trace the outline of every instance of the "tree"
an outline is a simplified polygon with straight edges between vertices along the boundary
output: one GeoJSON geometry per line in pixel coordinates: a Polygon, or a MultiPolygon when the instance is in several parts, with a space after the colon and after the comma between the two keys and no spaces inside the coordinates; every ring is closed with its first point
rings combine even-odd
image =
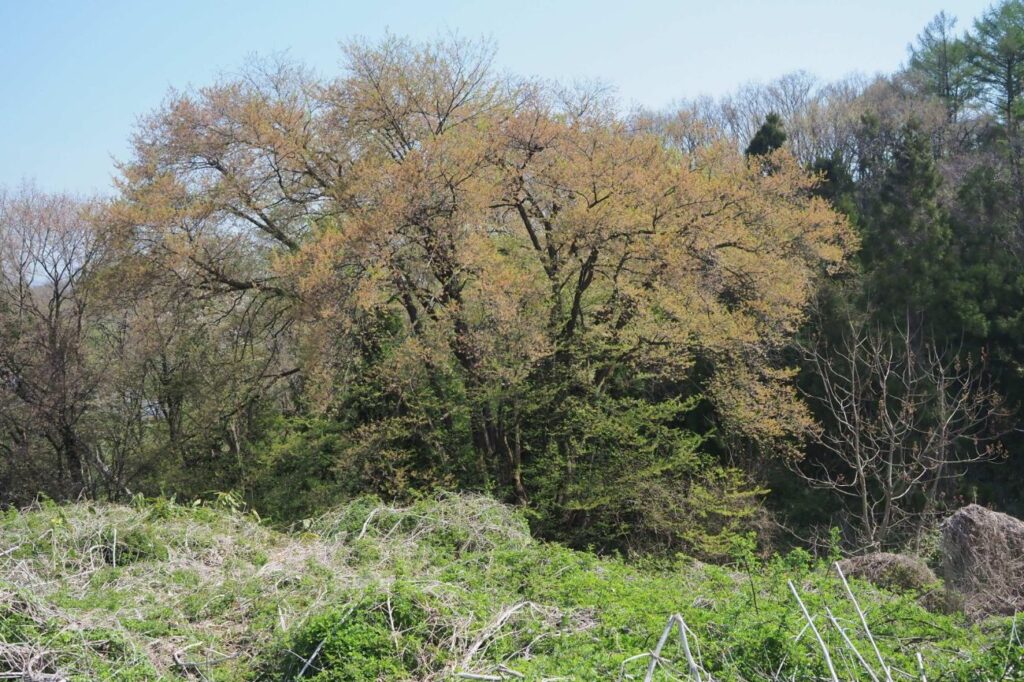
{"type": "Polygon", "coordinates": [[[974,23],[973,29],[968,38],[971,62],[975,68],[974,75],[983,95],[1004,117],[1004,122],[1011,126],[1016,120],[1015,104],[1021,92],[1024,69],[1024,4],[1017,0],[1005,0],[985,11],[974,23]]]}
{"type": "Polygon", "coordinates": [[[87,218],[88,206],[64,195],[46,195],[27,187],[16,194],[0,196],[0,390],[5,395],[0,402],[0,421],[5,436],[0,441],[8,476],[20,477],[19,488],[28,493],[32,484],[57,496],[76,496],[86,492],[95,461],[86,430],[86,415],[101,378],[99,370],[88,362],[86,344],[93,311],[90,280],[104,258],[104,246],[87,218]]]}
{"type": "Polygon", "coordinates": [[[857,186],[850,171],[848,162],[837,152],[828,157],[820,157],[811,165],[811,170],[821,176],[821,183],[815,190],[815,194],[825,199],[835,208],[850,219],[853,224],[857,224],[858,214],[856,196],[857,186]]]}
{"type": "Polygon", "coordinates": [[[757,131],[744,152],[748,156],[765,156],[782,147],[786,141],[787,135],[781,117],[772,111],[766,117],[762,125],[757,131]]]}
{"type": "Polygon", "coordinates": [[[929,524],[934,513],[942,511],[941,498],[946,482],[963,474],[966,464],[994,458],[1001,452],[991,435],[1006,413],[1002,400],[991,388],[976,360],[958,357],[956,353],[916,341],[909,327],[901,327],[894,333],[879,327],[850,321],[840,341],[834,345],[821,337],[804,347],[805,357],[816,373],[817,385],[804,392],[821,413],[824,423],[815,440],[827,455],[800,462],[795,467],[810,483],[839,495],[849,521],[856,529],[858,542],[865,548],[885,549],[914,538],[929,524]]]}
{"type": "MultiPolygon", "coordinates": [[[[231,300],[260,331],[251,344],[275,344],[275,357],[293,359],[300,370],[302,408],[329,421],[312,428],[302,414],[286,423],[282,444],[331,433],[332,462],[317,459],[317,477],[360,485],[391,497],[433,487],[480,487],[542,510],[556,529],[560,518],[591,531],[616,529],[612,543],[629,536],[624,526],[605,523],[625,505],[628,443],[645,442],[645,490],[673,491],[681,504],[703,476],[721,468],[712,458],[682,455],[714,422],[769,451],[795,447],[809,421],[777,353],[797,326],[820,274],[843,265],[854,243],[847,223],[811,192],[818,182],[782,149],[772,153],[773,175],[766,176],[728,145],[710,144],[682,156],[666,137],[622,117],[600,89],[566,89],[508,80],[491,73],[491,46],[458,40],[419,45],[390,37],[379,45],[350,44],[345,75],[326,84],[294,80],[287,70],[178,97],[150,119],[138,140],[136,158],[125,166],[122,235],[136,253],[189,297],[221,311],[231,300]],[[581,482],[604,476],[614,497],[598,504],[581,482]],[[635,415],[660,415],[662,429],[616,416],[619,408],[635,415]],[[602,441],[579,436],[582,422],[609,435],[602,441]]],[[[657,516],[636,511],[630,523],[649,528],[657,516]]],[[[273,456],[267,469],[285,471],[288,462],[273,456]]]]}
{"type": "Polygon", "coordinates": [[[982,97],[997,111],[1002,123],[1007,157],[1013,184],[1019,223],[1024,220],[1024,171],[1022,167],[1022,155],[1024,151],[1021,140],[1019,118],[1020,97],[1024,83],[1024,4],[1019,0],[1004,0],[1000,4],[994,5],[975,21],[972,33],[968,37],[973,74],[982,97]]]}
{"type": "Polygon", "coordinates": [[[211,479],[221,487],[241,492],[255,442],[262,439],[262,429],[288,402],[283,389],[294,372],[281,366],[282,338],[266,329],[269,320],[262,320],[244,297],[200,297],[162,270],[158,263],[141,264],[119,252],[120,259],[97,276],[97,313],[91,326],[89,350],[94,362],[106,368],[91,410],[93,447],[123,483],[143,493],[172,489],[185,498],[209,493],[211,479]]]}
{"type": "Polygon", "coordinates": [[[863,259],[865,295],[876,315],[884,325],[894,320],[910,320],[916,330],[924,323],[941,327],[948,308],[947,303],[955,273],[951,250],[951,233],[948,216],[938,202],[940,179],[934,161],[930,142],[917,123],[913,121],[904,126],[892,153],[893,157],[881,180],[879,193],[872,201],[864,221],[863,259]]]}
{"type": "MultiPolygon", "coordinates": [[[[622,513],[622,498],[587,500],[589,476],[607,477],[605,490],[632,496],[620,467],[595,468],[599,440],[576,437],[578,419],[610,419],[615,410],[594,410],[596,404],[655,411],[668,400],[698,393],[685,385],[697,383],[723,424],[769,447],[796,438],[806,421],[784,371],[767,360],[795,325],[821,268],[838,267],[850,245],[845,222],[808,194],[815,182],[783,151],[772,156],[777,170],[770,181],[732,150],[712,146],[683,160],[656,135],[633,131],[597,93],[524,90],[509,100],[494,100],[495,85],[482,81],[444,121],[474,120],[475,125],[419,125],[419,117],[395,119],[399,103],[449,101],[433,82],[394,77],[412,71],[416,53],[390,52],[362,60],[376,65],[374,96],[367,109],[379,117],[347,115],[374,130],[392,130],[385,141],[407,140],[409,149],[368,149],[352,187],[361,193],[345,220],[308,243],[311,273],[303,296],[327,309],[316,317],[333,321],[325,340],[348,339],[370,319],[389,319],[386,362],[393,376],[417,377],[428,385],[434,371],[456,379],[470,408],[466,436],[480,460],[469,470],[519,501],[544,508],[553,527],[585,527],[610,512],[622,513]]],[[[684,422],[677,414],[674,428],[628,437],[646,439],[652,452],[650,484],[681,472],[668,456],[684,422]],[[655,447],[654,433],[666,438],[655,447]]],[[[638,428],[635,420],[620,422],[617,428],[638,428]]],[[[612,427],[589,422],[596,432],[612,427]]]]}
{"type": "Polygon", "coordinates": [[[963,109],[977,94],[975,76],[971,63],[968,42],[955,34],[956,18],[940,11],[917,37],[916,44],[909,46],[910,56],[909,70],[920,80],[925,93],[941,98],[946,107],[947,118],[950,123],[956,123],[963,109]]]}
{"type": "Polygon", "coordinates": [[[823,83],[804,70],[784,75],[765,84],[747,84],[730,94],[714,99],[706,97],[684,102],[677,110],[666,115],[653,115],[654,119],[682,138],[692,137],[695,141],[731,140],[741,152],[745,149],[770,113],[776,113],[785,123],[787,148],[804,164],[810,164],[817,158],[830,156],[834,153],[846,154],[850,129],[857,123],[856,100],[867,85],[862,79],[855,77],[832,83],[823,83]]]}

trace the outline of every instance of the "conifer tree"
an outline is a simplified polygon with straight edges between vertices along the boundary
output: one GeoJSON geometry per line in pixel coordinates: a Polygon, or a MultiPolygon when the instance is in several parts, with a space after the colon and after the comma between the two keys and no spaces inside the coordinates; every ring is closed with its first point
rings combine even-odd
{"type": "Polygon", "coordinates": [[[937,324],[942,313],[951,273],[950,250],[951,235],[948,214],[939,203],[938,194],[941,181],[934,160],[930,141],[917,122],[912,121],[904,127],[893,153],[893,161],[885,171],[882,184],[865,223],[862,257],[865,268],[865,292],[881,321],[906,320],[912,323],[937,324]]]}
{"type": "Polygon", "coordinates": [[[965,106],[977,93],[976,73],[971,63],[968,42],[957,36],[955,30],[957,19],[943,12],[939,12],[917,37],[916,43],[910,46],[909,71],[926,94],[938,97],[945,103],[948,122],[956,122],[965,106]]]}
{"type": "Polygon", "coordinates": [[[754,135],[745,151],[746,156],[764,156],[782,147],[787,138],[782,119],[777,113],[772,112],[767,115],[763,124],[754,135]]]}

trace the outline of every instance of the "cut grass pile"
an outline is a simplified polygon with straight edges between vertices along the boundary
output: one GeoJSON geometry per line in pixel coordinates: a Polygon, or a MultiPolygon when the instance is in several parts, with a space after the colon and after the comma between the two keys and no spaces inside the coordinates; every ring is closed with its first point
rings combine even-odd
{"type": "MultiPolygon", "coordinates": [[[[230,506],[181,506],[165,501],[139,501],[130,506],[43,504],[34,509],[0,515],[0,679],[51,680],[307,680],[581,679],[653,679],[776,680],[831,679],[821,649],[788,585],[791,580],[813,620],[840,679],[885,679],[856,611],[830,566],[799,551],[764,563],[747,556],[743,571],[685,560],[645,564],[595,556],[532,540],[525,520],[516,511],[482,496],[450,495],[400,509],[361,499],[285,534],[230,506]],[[676,633],[666,641],[652,667],[651,653],[674,613],[687,628],[694,673],[676,633]]],[[[919,653],[927,680],[1021,680],[1023,650],[1012,618],[969,624],[961,615],[927,612],[918,593],[892,594],[854,580],[852,586],[892,679],[920,679],[919,653]]]]}

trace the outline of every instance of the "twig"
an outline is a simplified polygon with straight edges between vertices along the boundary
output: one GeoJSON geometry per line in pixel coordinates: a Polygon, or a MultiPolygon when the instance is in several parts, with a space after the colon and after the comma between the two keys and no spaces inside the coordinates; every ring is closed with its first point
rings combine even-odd
{"type": "Polygon", "coordinates": [[[792,581],[788,579],[787,583],[812,631],[818,642],[823,653],[825,661],[831,676],[833,682],[840,682],[835,669],[828,649],[798,593],[792,581]]]}
{"type": "Polygon", "coordinates": [[[326,639],[322,639],[318,644],[308,659],[307,658],[295,679],[303,678],[307,670],[311,667],[314,660],[315,660],[326,643],[326,639]]]}
{"type": "Polygon", "coordinates": [[[498,669],[502,674],[514,677],[520,679],[525,679],[525,675],[502,664],[498,664],[498,669]]]}
{"type": "Polygon", "coordinates": [[[687,660],[690,675],[695,678],[697,682],[703,682],[700,667],[692,655],[687,634],[688,628],[681,614],[676,613],[670,616],[663,632],[654,650],[650,653],[632,657],[626,660],[634,660],[648,654],[651,659],[644,678],[644,682],[650,682],[653,678],[654,671],[659,663],[665,664],[661,656],[661,652],[671,633],[673,626],[678,626],[680,642],[687,660]]]}
{"type": "Polygon", "coordinates": [[[184,650],[178,650],[173,652],[172,657],[175,663],[186,676],[198,675],[203,680],[207,679],[201,668],[199,663],[184,659],[184,650]]]}
{"type": "Polygon", "coordinates": [[[671,633],[675,621],[674,616],[670,616],[667,624],[655,648],[650,654],[651,660],[649,664],[644,678],[644,682],[650,682],[653,678],[654,672],[659,661],[661,652],[671,633]]]}
{"type": "Polygon", "coordinates": [[[644,653],[633,655],[623,660],[620,664],[620,669],[618,678],[618,682],[621,682],[625,677],[625,669],[627,664],[633,661],[651,656],[651,652],[642,652],[644,653]]]}
{"type": "Polygon", "coordinates": [[[680,639],[688,664],[691,675],[695,677],[697,682],[703,682],[701,676],[699,667],[692,656],[686,632],[688,628],[680,613],[674,616],[678,623],[680,639]]]}
{"type": "Polygon", "coordinates": [[[854,607],[860,619],[863,628],[875,654],[881,666],[887,682],[892,682],[891,672],[888,665],[885,662],[868,625],[866,617],[851,589],[838,561],[834,565],[844,587],[847,595],[854,607]]]}
{"type": "Polygon", "coordinates": [[[370,522],[374,516],[379,510],[379,507],[375,507],[369,514],[365,520],[363,524],[360,532],[356,539],[362,539],[366,533],[368,529],[370,522]]]}
{"type": "MultiPolygon", "coordinates": [[[[318,656],[320,652],[325,645],[327,640],[324,638],[319,642],[309,658],[304,660],[304,664],[297,676],[293,679],[298,679],[303,677],[308,669],[312,666],[313,662],[318,656]]],[[[345,622],[355,609],[358,602],[355,602],[348,610],[338,621],[334,627],[334,633],[345,622]]]]}
{"type": "Polygon", "coordinates": [[[845,631],[827,606],[825,610],[827,616],[835,628],[839,633],[849,649],[853,652],[855,656],[863,668],[867,671],[873,682],[879,682],[878,678],[873,670],[868,664],[852,641],[850,640],[845,631]]]}
{"type": "Polygon", "coordinates": [[[524,601],[513,605],[503,610],[494,621],[483,630],[479,636],[468,649],[462,660],[461,667],[467,667],[474,655],[487,640],[491,637],[517,612],[523,608],[532,604],[532,602],[524,601]]]}

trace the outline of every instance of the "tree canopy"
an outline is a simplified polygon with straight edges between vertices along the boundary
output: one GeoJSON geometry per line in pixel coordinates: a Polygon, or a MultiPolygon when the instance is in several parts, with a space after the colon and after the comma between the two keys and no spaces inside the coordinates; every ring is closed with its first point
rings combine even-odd
{"type": "Polygon", "coordinates": [[[421,43],[397,37],[345,43],[341,71],[325,78],[284,59],[252,60],[241,72],[200,88],[174,92],[139,122],[109,199],[78,198],[25,188],[0,195],[0,504],[25,505],[41,492],[57,499],[169,494],[191,499],[226,490],[282,523],[311,517],[329,505],[366,493],[404,502],[445,489],[482,491],[523,507],[543,536],[607,550],[688,552],[718,558],[768,527],[768,513],[810,535],[831,524],[879,548],[917,540],[930,515],[968,497],[1014,507],[1024,500],[1000,479],[995,459],[1020,472],[1015,422],[1024,393],[1024,180],[1019,119],[1024,78],[1024,2],[1003,0],[958,33],[956,19],[942,12],[916,36],[906,66],[891,75],[823,83],[804,71],[657,112],[627,109],[601,86],[568,86],[500,73],[491,43],[451,38],[421,43]]]}

